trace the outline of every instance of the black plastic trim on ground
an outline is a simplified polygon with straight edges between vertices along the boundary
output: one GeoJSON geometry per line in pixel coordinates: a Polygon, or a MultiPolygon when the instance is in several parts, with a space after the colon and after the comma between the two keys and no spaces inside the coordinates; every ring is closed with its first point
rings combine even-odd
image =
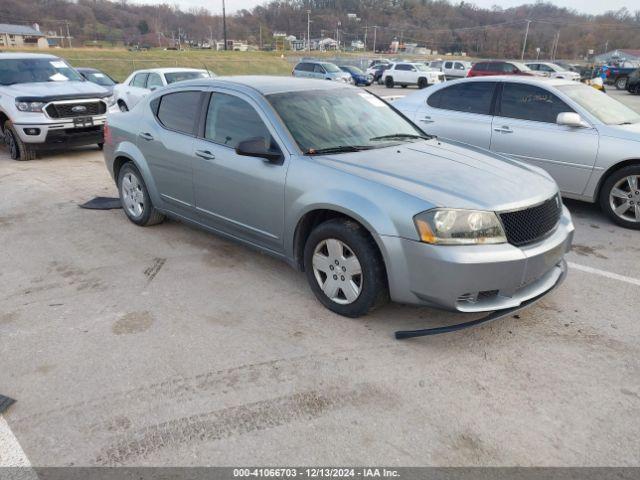
{"type": "Polygon", "coordinates": [[[78,205],[82,208],[87,209],[102,210],[119,209],[123,207],[119,198],[105,197],[95,197],[84,204],[78,205]]]}
{"type": "Polygon", "coordinates": [[[12,404],[16,402],[17,401],[13,399],[0,394],[0,414],[1,414],[9,408],[12,404]]]}

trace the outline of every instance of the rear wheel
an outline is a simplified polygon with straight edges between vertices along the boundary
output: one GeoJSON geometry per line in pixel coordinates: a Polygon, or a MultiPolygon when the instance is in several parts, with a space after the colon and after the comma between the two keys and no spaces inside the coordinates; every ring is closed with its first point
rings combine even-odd
{"type": "Polygon", "coordinates": [[[164,220],[164,215],[159,212],[153,205],[149,196],[148,191],[141,174],[133,163],[129,162],[121,167],[118,177],[118,188],[123,209],[128,218],[134,223],[141,226],[148,226],[160,223],[164,220]]]}
{"type": "Polygon", "coordinates": [[[7,120],[4,125],[4,140],[9,150],[10,157],[15,160],[28,161],[36,158],[36,149],[30,144],[24,143],[20,138],[12,124],[11,121],[7,120]]]}
{"type": "Polygon", "coordinates": [[[419,89],[423,89],[429,86],[428,82],[426,78],[420,78],[418,81],[418,87],[419,89]]]}
{"type": "Polygon", "coordinates": [[[394,88],[395,84],[393,78],[389,76],[385,78],[385,86],[388,88],[394,88]]]}
{"type": "Polygon", "coordinates": [[[605,182],[600,193],[600,205],[604,212],[616,223],[624,227],[634,229],[640,229],[640,165],[632,165],[623,168],[610,175],[605,182]]]}
{"type": "Polygon", "coordinates": [[[104,144],[105,143],[101,142],[97,144],[99,150],[103,150],[104,146],[104,144]]]}
{"type": "Polygon", "coordinates": [[[407,88],[407,84],[403,84],[402,83],[401,88],[407,88]]]}
{"type": "Polygon", "coordinates": [[[383,260],[376,244],[367,232],[358,224],[352,220],[344,219],[333,219],[319,225],[311,233],[305,245],[304,256],[304,266],[308,282],[315,295],[323,305],[334,312],[347,317],[358,317],[385,303],[389,299],[383,260]]]}
{"type": "Polygon", "coordinates": [[[621,90],[622,90],[626,89],[627,81],[628,80],[627,77],[621,77],[617,79],[616,78],[615,85],[616,89],[621,90]]]}

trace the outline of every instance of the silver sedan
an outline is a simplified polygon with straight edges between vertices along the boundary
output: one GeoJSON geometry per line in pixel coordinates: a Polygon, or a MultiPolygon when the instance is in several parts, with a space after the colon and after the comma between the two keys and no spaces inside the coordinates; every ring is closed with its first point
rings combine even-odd
{"type": "Polygon", "coordinates": [[[108,118],[104,151],[107,168],[117,183],[127,217],[139,226],[160,223],[166,214],[235,240],[282,259],[305,272],[312,291],[324,306],[344,316],[361,316],[390,298],[397,302],[434,306],[462,312],[495,311],[520,307],[552,290],[565,275],[564,253],[570,248],[574,228],[568,210],[562,206],[556,183],[543,170],[496,157],[481,150],[429,137],[378,98],[354,87],[326,81],[275,77],[233,77],[187,82],[153,93],[130,112],[115,113],[108,118]]]}
{"type": "Polygon", "coordinates": [[[506,76],[502,77],[482,77],[452,82],[410,95],[394,102],[394,106],[421,127],[424,132],[443,138],[465,142],[545,169],[559,184],[563,196],[589,202],[597,202],[613,221],[627,228],[640,229],[640,115],[624,105],[591,87],[569,80],[553,80],[525,77],[506,76]]]}

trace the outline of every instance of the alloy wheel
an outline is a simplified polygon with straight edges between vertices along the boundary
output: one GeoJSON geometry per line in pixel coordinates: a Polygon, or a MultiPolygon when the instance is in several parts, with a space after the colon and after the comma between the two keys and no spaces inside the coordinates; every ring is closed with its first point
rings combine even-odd
{"type": "Polygon", "coordinates": [[[122,183],[122,199],[126,209],[130,215],[136,218],[141,217],[144,212],[145,204],[145,198],[142,184],[135,174],[131,172],[127,172],[123,178],[122,183]]]}
{"type": "Polygon", "coordinates": [[[362,290],[362,268],[359,260],[353,251],[343,242],[333,237],[319,242],[314,251],[312,259],[313,270],[316,281],[326,296],[334,302],[345,305],[355,302],[362,290]]]}
{"type": "Polygon", "coordinates": [[[633,222],[640,222],[640,175],[629,175],[619,180],[613,187],[610,192],[609,197],[610,206],[614,213],[620,218],[626,221],[633,222]]]}

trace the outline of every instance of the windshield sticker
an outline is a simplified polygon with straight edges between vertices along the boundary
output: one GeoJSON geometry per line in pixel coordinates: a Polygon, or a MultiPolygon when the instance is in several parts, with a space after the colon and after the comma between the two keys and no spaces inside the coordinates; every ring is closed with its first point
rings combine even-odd
{"type": "Polygon", "coordinates": [[[100,73],[94,73],[93,75],[97,78],[104,78],[105,76],[104,74],[100,73]]]}
{"type": "Polygon", "coordinates": [[[67,81],[68,79],[69,78],[60,73],[57,73],[53,75],[48,78],[52,81],[67,81]]]}
{"type": "Polygon", "coordinates": [[[357,94],[366,100],[371,104],[374,106],[379,107],[384,107],[385,103],[376,97],[370,94],[366,93],[358,93],[360,94],[357,94]]]}
{"type": "Polygon", "coordinates": [[[67,68],[67,65],[62,61],[51,61],[50,63],[53,67],[58,69],[63,68],[67,68]]]}

